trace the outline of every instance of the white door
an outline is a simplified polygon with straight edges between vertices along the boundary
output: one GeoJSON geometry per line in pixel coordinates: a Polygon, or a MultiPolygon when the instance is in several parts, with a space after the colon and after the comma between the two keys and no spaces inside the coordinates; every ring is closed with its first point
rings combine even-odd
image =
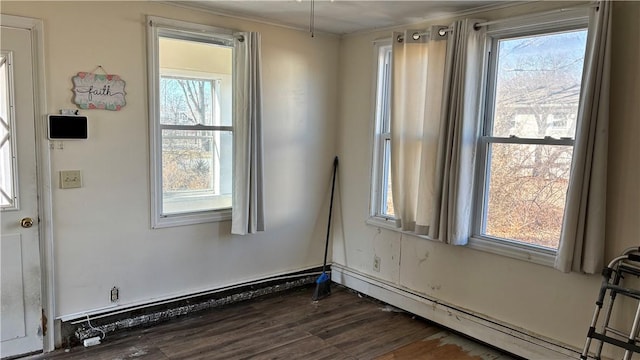
{"type": "Polygon", "coordinates": [[[0,31],[0,175],[0,246],[0,278],[1,282],[0,297],[0,358],[41,351],[43,347],[41,293],[41,276],[39,239],[35,131],[35,123],[32,39],[30,30],[1,26],[0,31]]]}

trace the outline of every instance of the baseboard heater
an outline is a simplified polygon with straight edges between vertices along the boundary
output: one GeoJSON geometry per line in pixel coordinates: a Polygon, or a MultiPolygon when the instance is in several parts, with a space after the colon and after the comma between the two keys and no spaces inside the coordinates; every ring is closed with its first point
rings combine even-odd
{"type": "Polygon", "coordinates": [[[527,359],[544,360],[561,360],[578,359],[579,351],[571,346],[563,344],[505,323],[436,300],[410,290],[343,266],[338,264],[332,264],[332,281],[376,299],[414,314],[495,347],[527,359]]]}
{"type": "Polygon", "coordinates": [[[200,311],[219,307],[308,285],[314,283],[317,277],[322,271],[322,267],[318,267],[295,272],[289,273],[247,282],[212,290],[129,307],[119,307],[99,313],[93,313],[89,317],[79,316],[73,319],[63,319],[61,323],[61,338],[63,347],[69,347],[81,344],[83,340],[117,331],[143,326],[149,326],[185,315],[200,311]]]}

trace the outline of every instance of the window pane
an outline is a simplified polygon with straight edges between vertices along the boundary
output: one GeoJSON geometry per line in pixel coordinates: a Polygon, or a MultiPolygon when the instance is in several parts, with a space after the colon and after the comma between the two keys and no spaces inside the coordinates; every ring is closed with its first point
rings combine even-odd
{"type": "Polygon", "coordinates": [[[573,150],[571,146],[500,144],[495,143],[490,145],[489,169],[489,183],[484,222],[486,235],[515,240],[550,248],[557,249],[561,230],[573,150]]]}
{"type": "Polygon", "coordinates": [[[381,76],[380,86],[381,96],[380,103],[381,101],[381,114],[380,114],[382,122],[381,133],[390,133],[390,77],[391,67],[390,69],[391,61],[391,49],[389,48],[384,50],[384,54],[383,63],[380,64],[381,68],[380,72],[381,76]]]}
{"type": "Polygon", "coordinates": [[[0,56],[0,208],[7,209],[15,206],[14,182],[14,176],[15,172],[13,159],[12,126],[10,107],[10,99],[9,97],[13,90],[10,85],[9,80],[9,67],[7,63],[7,58],[4,54],[0,56]]]}
{"type": "Polygon", "coordinates": [[[160,120],[161,124],[182,125],[211,125],[220,123],[219,99],[217,99],[216,82],[212,80],[204,79],[194,79],[166,76],[162,76],[160,82],[160,120]]]}
{"type": "Polygon", "coordinates": [[[392,185],[390,173],[391,171],[390,166],[391,144],[390,139],[385,139],[384,146],[384,163],[382,187],[382,215],[390,217],[395,217],[393,202],[392,189],[392,185]]]}
{"type": "Polygon", "coordinates": [[[564,32],[500,40],[498,44],[498,60],[496,72],[496,86],[493,129],[492,135],[498,137],[518,136],[527,138],[562,137],[574,138],[575,134],[577,112],[586,44],[587,30],[564,32]]]}
{"type": "Polygon", "coordinates": [[[232,133],[227,131],[175,130],[166,130],[162,130],[162,166],[163,214],[168,214],[231,208],[232,180],[232,133]]]}

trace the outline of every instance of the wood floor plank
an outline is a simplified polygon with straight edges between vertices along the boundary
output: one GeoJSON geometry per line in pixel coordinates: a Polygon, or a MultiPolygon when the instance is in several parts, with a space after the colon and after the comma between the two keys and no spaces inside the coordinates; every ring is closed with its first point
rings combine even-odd
{"type": "Polygon", "coordinates": [[[361,299],[347,295],[346,299],[340,291],[335,296],[331,296],[320,301],[313,302],[308,295],[303,298],[298,295],[296,298],[287,299],[287,303],[280,306],[280,302],[274,304],[266,303],[267,306],[261,311],[274,320],[294,326],[298,325],[312,332],[314,328],[323,328],[327,322],[332,322],[352,315],[358,313],[365,313],[370,310],[366,307],[362,307],[361,299]],[[355,301],[344,302],[350,298],[358,299],[355,301]]]}
{"type": "MultiPolygon", "coordinates": [[[[375,336],[368,337],[363,336],[364,341],[356,342],[351,341],[347,344],[342,344],[334,345],[344,349],[349,353],[363,359],[372,359],[388,352],[392,349],[404,346],[412,342],[423,338],[433,332],[438,331],[435,329],[428,329],[428,331],[409,331],[406,329],[395,328],[390,326],[375,336]]],[[[329,344],[334,344],[330,340],[329,344]]]]}
{"type": "Polygon", "coordinates": [[[378,357],[377,360],[432,360],[447,359],[470,360],[484,360],[479,356],[471,356],[461,347],[451,344],[442,344],[436,339],[432,340],[424,340],[413,342],[399,349],[378,357]]]}
{"type": "Polygon", "coordinates": [[[138,336],[134,339],[127,337],[111,338],[102,344],[87,348],[80,346],[66,350],[60,350],[38,356],[37,359],[58,360],[122,360],[126,359],[167,360],[169,359],[155,346],[141,336],[138,336]]]}
{"type": "Polygon", "coordinates": [[[279,346],[246,357],[246,359],[259,360],[294,359],[316,360],[331,359],[335,359],[354,360],[355,358],[348,355],[339,349],[328,344],[323,340],[314,336],[308,336],[293,343],[279,346]]]}
{"type": "Polygon", "coordinates": [[[212,336],[200,337],[184,341],[180,344],[168,344],[159,346],[163,353],[172,359],[199,359],[201,354],[207,354],[208,357],[201,357],[212,359],[239,359],[249,355],[275,347],[278,343],[286,344],[290,343],[311,335],[288,327],[280,324],[268,327],[261,327],[262,323],[258,323],[248,325],[241,329],[230,331],[224,334],[216,334],[212,336]]]}
{"type": "Polygon", "coordinates": [[[434,329],[428,326],[422,321],[411,320],[406,314],[390,314],[379,311],[371,315],[370,320],[361,322],[353,323],[348,327],[341,327],[342,332],[338,333],[334,332],[331,337],[327,338],[327,342],[332,345],[340,348],[350,354],[360,358],[370,359],[383,354],[390,350],[416,340],[425,338],[433,333],[434,329]]]}
{"type": "Polygon", "coordinates": [[[261,314],[250,307],[231,306],[226,308],[216,309],[198,314],[194,317],[190,316],[179,319],[179,321],[173,321],[149,328],[149,331],[153,331],[156,341],[160,342],[164,342],[172,340],[182,341],[182,338],[188,338],[202,336],[210,336],[219,333],[225,333],[233,330],[240,329],[248,322],[254,322],[259,319],[261,314]]]}

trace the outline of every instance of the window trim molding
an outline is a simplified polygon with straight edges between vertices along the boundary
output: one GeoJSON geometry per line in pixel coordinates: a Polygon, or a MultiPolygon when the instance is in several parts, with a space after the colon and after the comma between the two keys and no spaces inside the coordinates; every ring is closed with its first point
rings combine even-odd
{"type": "Polygon", "coordinates": [[[520,17],[512,19],[507,19],[487,26],[486,34],[487,38],[498,38],[511,37],[517,34],[527,33],[529,35],[545,33],[556,31],[566,31],[581,28],[588,24],[589,18],[589,7],[576,7],[578,8],[565,9],[557,12],[536,14],[532,13],[530,17],[526,20],[520,17]]]}
{"type": "MultiPolygon", "coordinates": [[[[176,34],[185,33],[190,38],[200,38],[204,40],[214,37],[218,38],[222,40],[233,41],[236,30],[200,24],[184,21],[148,15],[146,18],[148,27],[151,29],[163,29],[176,34]],[[199,36],[198,34],[203,34],[199,36]]],[[[180,38],[178,35],[176,38],[180,38]]]]}
{"type": "Polygon", "coordinates": [[[149,140],[149,157],[150,169],[149,176],[151,228],[155,229],[212,222],[227,221],[231,219],[231,208],[225,209],[162,215],[162,197],[158,195],[162,190],[162,153],[160,136],[162,128],[158,120],[160,116],[159,101],[159,58],[158,54],[159,48],[159,36],[166,36],[179,39],[200,40],[230,45],[234,39],[234,30],[227,29],[152,16],[146,16],[147,32],[147,57],[149,140]]]}
{"type": "MultiPolygon", "coordinates": [[[[376,227],[383,228],[399,232],[403,232],[400,227],[397,226],[397,220],[394,218],[378,216],[371,216],[365,220],[366,224],[376,227]]],[[[421,235],[412,234],[415,236],[419,236],[421,235]]]]}
{"type": "Polygon", "coordinates": [[[492,104],[494,100],[496,68],[497,62],[493,57],[495,53],[497,40],[520,36],[531,36],[555,32],[568,31],[588,28],[589,18],[588,8],[576,8],[559,13],[547,14],[543,16],[535,16],[524,23],[507,21],[488,26],[486,35],[485,56],[485,84],[481,124],[482,134],[478,135],[477,152],[479,159],[476,165],[475,176],[474,215],[472,219],[472,232],[467,245],[470,248],[550,267],[554,266],[557,250],[511,240],[498,238],[482,234],[483,220],[482,214],[488,191],[488,182],[486,182],[486,169],[489,147],[488,142],[519,144],[527,144],[534,143],[548,145],[555,145],[574,146],[574,139],[558,138],[530,139],[515,137],[510,138],[486,136],[493,125],[493,109],[492,104]]]}

